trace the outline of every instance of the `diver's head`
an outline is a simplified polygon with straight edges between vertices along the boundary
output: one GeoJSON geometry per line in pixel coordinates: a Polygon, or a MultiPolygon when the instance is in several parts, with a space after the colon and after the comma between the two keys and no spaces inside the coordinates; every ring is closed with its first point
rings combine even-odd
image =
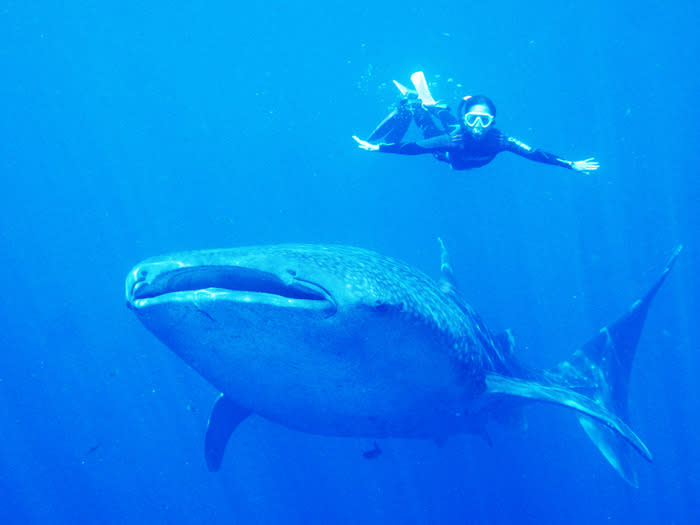
{"type": "Polygon", "coordinates": [[[478,137],[482,136],[494,123],[496,115],[496,108],[492,101],[487,97],[483,95],[476,95],[474,96],[467,96],[461,101],[458,111],[462,118],[462,123],[463,127],[470,131],[473,136],[478,137]]]}

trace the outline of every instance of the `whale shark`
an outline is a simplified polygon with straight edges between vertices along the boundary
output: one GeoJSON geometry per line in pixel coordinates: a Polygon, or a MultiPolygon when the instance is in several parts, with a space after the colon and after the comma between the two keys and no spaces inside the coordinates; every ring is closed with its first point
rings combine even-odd
{"type": "Polygon", "coordinates": [[[365,249],[339,245],[286,244],[184,252],[150,258],[136,265],[126,277],[126,303],[143,325],[221,393],[211,412],[205,437],[205,460],[210,471],[219,470],[229,438],[240,423],[253,414],[298,431],[329,436],[432,439],[439,442],[456,433],[486,434],[490,420],[503,421],[531,402],[552,403],[573,410],[586,433],[623,479],[633,486],[638,485],[632,450],[651,462],[652,454],[628,424],[627,389],[634,356],[650,304],[681,251],[678,247],[655,284],[618,319],[603,328],[562,362],[542,371],[521,362],[511,332],[492,333],[459,291],[445,246],[440,239],[440,278],[435,280],[405,262],[365,249]]]}

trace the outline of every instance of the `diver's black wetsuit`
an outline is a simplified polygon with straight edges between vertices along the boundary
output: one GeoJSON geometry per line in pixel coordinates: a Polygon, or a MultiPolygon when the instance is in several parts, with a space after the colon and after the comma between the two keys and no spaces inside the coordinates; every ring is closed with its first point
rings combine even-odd
{"type": "Polygon", "coordinates": [[[379,144],[379,152],[394,153],[405,155],[416,155],[428,153],[433,153],[439,160],[448,162],[454,170],[465,170],[483,166],[493,160],[498,153],[505,151],[509,151],[534,161],[571,169],[573,163],[546,152],[532,148],[513,138],[505,135],[495,128],[490,128],[479,138],[473,137],[470,131],[462,129],[460,125],[454,125],[452,131],[418,141],[404,143],[400,142],[379,144]]]}
{"type": "Polygon", "coordinates": [[[415,96],[408,95],[412,98],[402,98],[392,112],[377,126],[367,140],[372,143],[383,142],[387,144],[401,143],[411,123],[415,123],[421,131],[424,139],[449,133],[458,122],[446,105],[423,106],[415,96]]]}

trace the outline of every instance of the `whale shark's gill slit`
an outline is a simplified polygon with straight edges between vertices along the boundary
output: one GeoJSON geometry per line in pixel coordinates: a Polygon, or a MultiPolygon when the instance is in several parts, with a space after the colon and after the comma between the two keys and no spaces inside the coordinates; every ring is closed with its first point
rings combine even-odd
{"type": "Polygon", "coordinates": [[[274,274],[253,269],[236,267],[221,267],[211,266],[207,267],[183,268],[160,276],[153,285],[136,291],[137,298],[143,299],[169,293],[201,290],[209,288],[236,291],[272,294],[292,299],[297,299],[323,301],[333,301],[322,288],[315,286],[311,283],[304,283],[296,281],[292,283],[285,283],[274,274]]]}

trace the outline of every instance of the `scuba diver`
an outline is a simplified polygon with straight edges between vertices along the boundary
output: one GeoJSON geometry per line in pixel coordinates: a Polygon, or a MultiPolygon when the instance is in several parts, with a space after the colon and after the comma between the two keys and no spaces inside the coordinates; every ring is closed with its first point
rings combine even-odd
{"type": "Polygon", "coordinates": [[[512,137],[507,136],[495,128],[496,108],[492,101],[484,95],[464,96],[458,107],[459,119],[454,116],[446,105],[437,103],[431,96],[423,73],[419,71],[410,76],[416,91],[409,89],[394,80],[403,97],[394,110],[380,123],[367,140],[352,136],[363,150],[412,155],[432,153],[438,160],[449,163],[454,170],[465,170],[483,166],[491,162],[501,151],[509,151],[531,160],[586,173],[597,170],[600,164],[592,157],[579,161],[569,161],[547,152],[533,148],[512,137]],[[402,142],[412,121],[419,127],[424,139],[413,142],[402,142]]]}

